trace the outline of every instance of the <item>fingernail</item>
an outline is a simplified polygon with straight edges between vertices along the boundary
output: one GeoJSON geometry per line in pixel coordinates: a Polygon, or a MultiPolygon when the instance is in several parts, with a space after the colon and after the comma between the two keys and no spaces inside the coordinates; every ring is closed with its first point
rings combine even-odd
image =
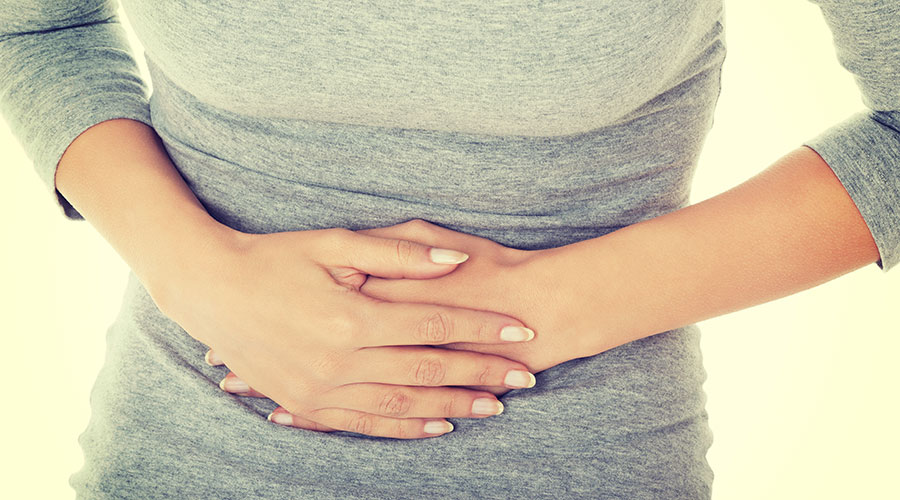
{"type": "Polygon", "coordinates": [[[501,402],[490,398],[481,398],[474,400],[472,407],[472,413],[476,415],[498,415],[503,412],[504,408],[501,402]]]}
{"type": "Polygon", "coordinates": [[[216,355],[214,351],[208,350],[204,358],[207,364],[211,366],[217,366],[225,363],[216,355]]]}
{"type": "Polygon", "coordinates": [[[513,388],[532,388],[536,383],[536,379],[530,372],[518,370],[515,370],[508,372],[504,380],[505,386],[513,388]]]}
{"type": "Polygon", "coordinates": [[[425,424],[424,428],[424,432],[428,434],[436,435],[443,434],[453,431],[453,426],[450,422],[444,421],[430,421],[425,424]]]}
{"type": "Polygon", "coordinates": [[[242,380],[236,377],[227,377],[221,380],[219,385],[221,389],[227,392],[238,393],[244,393],[249,392],[250,389],[248,384],[242,380]]]}
{"type": "Polygon", "coordinates": [[[438,264],[458,264],[466,261],[469,257],[467,254],[454,250],[435,248],[430,248],[430,257],[432,262],[438,264]]]}
{"type": "Polygon", "coordinates": [[[500,336],[501,340],[505,341],[514,342],[528,341],[534,338],[534,331],[528,328],[515,326],[507,326],[501,329],[500,336]]]}
{"type": "Polygon", "coordinates": [[[275,413],[273,412],[266,418],[271,422],[281,425],[288,426],[293,426],[293,419],[289,413],[275,413]]]}

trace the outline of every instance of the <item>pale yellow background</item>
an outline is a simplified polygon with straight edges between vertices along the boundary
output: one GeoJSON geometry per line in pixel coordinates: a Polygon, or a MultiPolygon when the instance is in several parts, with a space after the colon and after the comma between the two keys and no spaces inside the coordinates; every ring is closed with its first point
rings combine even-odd
{"type": "MultiPolygon", "coordinates": [[[[900,269],[885,276],[874,265],[804,294],[703,323],[704,349],[709,379],[706,385],[715,444],[707,456],[716,473],[714,499],[800,499],[895,498],[900,433],[897,397],[900,320],[900,269]]],[[[117,310],[126,272],[125,266],[88,224],[64,221],[6,126],[0,126],[0,211],[5,219],[0,267],[3,295],[0,307],[3,335],[0,385],[3,389],[1,495],[6,498],[73,498],[67,476],[81,465],[81,454],[75,439],[89,420],[88,393],[103,359],[105,332],[117,310]]],[[[862,107],[853,79],[836,63],[829,34],[817,9],[803,0],[727,1],[729,54],[715,127],[710,137],[696,178],[694,201],[699,201],[744,180],[808,138],[862,107]]]]}

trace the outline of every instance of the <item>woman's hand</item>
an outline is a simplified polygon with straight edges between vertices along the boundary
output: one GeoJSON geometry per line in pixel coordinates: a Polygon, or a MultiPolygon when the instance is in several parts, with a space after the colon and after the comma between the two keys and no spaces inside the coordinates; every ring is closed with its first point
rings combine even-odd
{"type": "MultiPolygon", "coordinates": [[[[591,335],[597,337],[597,329],[590,324],[589,315],[571,312],[569,291],[572,287],[563,286],[566,280],[551,263],[553,251],[525,251],[508,248],[487,239],[453,231],[419,220],[389,227],[360,231],[368,235],[415,241],[424,245],[438,245],[461,249],[471,256],[466,263],[453,272],[434,279],[386,279],[371,277],[360,287],[363,293],[376,299],[491,310],[520,318],[537,331],[537,337],[529,342],[498,344],[462,342],[446,343],[442,348],[494,354],[522,362],[533,374],[569,360],[598,353],[591,350],[597,342],[589,342],[591,335]]],[[[508,391],[509,387],[476,385],[469,388],[489,391],[498,395],[508,391]]],[[[623,342],[610,336],[609,348],[623,342]]],[[[207,359],[217,364],[214,352],[207,359]]],[[[249,394],[262,395],[251,389],[249,394]]]]}
{"type": "Polygon", "coordinates": [[[450,245],[470,255],[470,259],[456,271],[436,279],[418,280],[371,278],[360,289],[365,295],[383,300],[424,303],[489,310],[511,315],[524,321],[538,333],[533,341],[517,344],[491,345],[462,342],[446,344],[445,348],[495,354],[524,363],[533,374],[575,358],[598,354],[590,349],[595,345],[584,340],[590,335],[597,336],[597,331],[589,323],[587,314],[579,315],[570,309],[569,291],[563,274],[553,266],[551,255],[554,251],[525,251],[508,248],[487,239],[461,233],[417,220],[389,227],[363,231],[369,235],[409,240],[425,245],[450,245]]]}
{"type": "Polygon", "coordinates": [[[209,346],[245,384],[283,406],[270,419],[283,419],[286,412],[293,414],[291,425],[317,430],[342,430],[383,437],[420,438],[442,434],[453,429],[444,417],[487,417],[503,410],[493,394],[451,386],[497,386],[517,388],[532,386],[534,379],[523,364],[497,356],[434,348],[451,343],[499,344],[530,339],[533,334],[514,318],[499,314],[447,306],[391,302],[369,297],[359,292],[369,275],[387,278],[428,279],[451,273],[467,255],[411,242],[333,229],[256,235],[237,233],[225,248],[215,245],[199,253],[205,260],[176,271],[164,290],[157,289],[154,298],[162,311],[195,338],[209,346]]]}

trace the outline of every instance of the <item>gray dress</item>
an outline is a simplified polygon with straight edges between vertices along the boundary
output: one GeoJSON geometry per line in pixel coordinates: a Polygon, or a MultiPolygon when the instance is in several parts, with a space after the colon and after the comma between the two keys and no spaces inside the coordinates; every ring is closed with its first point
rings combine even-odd
{"type": "MultiPolygon", "coordinates": [[[[693,168],[712,119],[725,52],[720,0],[419,2],[172,0],[122,2],[146,50],[154,90],[148,102],[108,3],[99,0],[1,1],[0,21],[0,93],[4,113],[52,190],[55,167],[66,146],[83,130],[108,118],[127,117],[153,125],[185,180],[215,218],[236,229],[256,233],[336,227],[355,229],[384,226],[418,218],[522,249],[550,248],[601,235],[687,205],[693,168]]],[[[705,414],[699,334],[695,326],[660,333],[589,358],[567,362],[538,374],[537,387],[504,395],[505,414],[484,420],[456,419],[456,431],[438,438],[406,441],[284,428],[265,421],[275,402],[227,395],[216,386],[226,371],[203,363],[206,348],[161,314],[138,280],[132,276],[118,317],[107,333],[107,359],[92,393],[92,420],[80,440],[87,460],[71,482],[82,498],[649,498],[709,498],[713,474],[704,457],[712,439],[705,414]]],[[[870,109],[809,142],[837,173],[873,232],[885,270],[900,261],[900,40],[900,7],[896,1],[820,1],[835,34],[843,64],[856,73],[870,109]]],[[[58,194],[67,217],[81,216],[58,194]]]]}

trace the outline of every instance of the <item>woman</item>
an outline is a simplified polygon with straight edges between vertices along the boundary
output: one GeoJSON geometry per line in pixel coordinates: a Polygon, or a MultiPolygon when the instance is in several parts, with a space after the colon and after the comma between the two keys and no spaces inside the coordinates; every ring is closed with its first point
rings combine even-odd
{"type": "MultiPolygon", "coordinates": [[[[327,469],[335,485],[310,476],[284,487],[307,488],[310,495],[350,495],[364,480],[367,468],[377,459],[399,461],[387,471],[375,469],[384,480],[385,496],[427,494],[429,486],[445,493],[449,485],[481,488],[484,484],[471,479],[491,469],[490,483],[532,492],[556,490],[564,483],[572,495],[605,496],[656,490],[665,497],[695,497],[708,490],[709,476],[702,457],[708,442],[699,387],[702,376],[696,349],[696,331],[683,325],[702,318],[787,293],[877,258],[869,234],[843,192],[816,157],[808,150],[798,151],[755,183],[704,206],[682,211],[670,217],[653,217],[685,205],[691,163],[708,124],[722,55],[716,10],[708,6],[667,5],[598,10],[594,18],[618,22],[618,34],[634,31],[617,45],[596,45],[595,31],[567,30],[575,47],[606,48],[607,52],[577,67],[587,75],[594,65],[602,64],[603,78],[632,83],[626,92],[607,83],[591,81],[588,88],[571,85],[584,75],[572,69],[557,80],[546,80],[545,64],[531,71],[527,63],[560,61],[574,52],[555,46],[545,52],[512,37],[516,34],[540,35],[546,23],[525,24],[512,30],[488,19],[473,33],[441,20],[462,18],[466,12],[456,12],[435,22],[437,28],[464,36],[463,41],[474,39],[524,48],[508,59],[509,51],[491,60],[467,58],[466,54],[450,54],[463,70],[425,80],[426,91],[402,101],[394,93],[382,98],[399,104],[380,120],[404,118],[412,129],[358,127],[315,121],[278,118],[278,106],[295,97],[286,94],[261,113],[266,117],[262,121],[248,107],[266,107],[265,86],[254,88],[256,82],[246,77],[235,86],[241,92],[229,93],[224,80],[215,80],[217,68],[203,67],[197,71],[204,77],[193,82],[192,92],[226,107],[210,107],[165,78],[181,68],[181,79],[190,78],[180,63],[168,68],[154,68],[155,102],[153,124],[163,137],[169,153],[208,210],[227,225],[251,233],[268,233],[302,228],[304,224],[319,224],[357,229],[420,217],[522,248],[554,247],[603,234],[626,224],[631,229],[556,251],[525,254],[504,250],[485,241],[424,227],[408,226],[373,233],[378,236],[417,239],[429,245],[450,241],[473,256],[470,262],[438,281],[389,283],[370,278],[361,292],[399,302],[418,302],[428,299],[444,304],[487,309],[508,313],[524,321],[538,332],[529,349],[516,351],[500,347],[490,349],[523,361],[535,372],[555,366],[542,374],[537,388],[508,395],[505,416],[476,421],[458,421],[457,431],[438,439],[416,444],[363,440],[358,437],[284,434],[268,429],[254,434],[252,442],[284,446],[300,444],[306,451],[303,461],[325,460],[325,464],[307,463],[299,470],[306,474],[327,469]],[[765,230],[768,234],[779,229],[772,220],[783,222],[794,243],[816,238],[821,255],[800,254],[794,249],[776,248],[756,261],[748,258],[742,238],[759,243],[750,229],[765,230]],[[816,186],[807,199],[819,209],[822,199],[840,215],[823,219],[840,225],[840,241],[820,243],[821,228],[806,223],[821,219],[821,212],[800,210],[794,220],[777,201],[795,193],[797,185],[816,186]],[[474,106],[484,94],[469,95],[469,106],[434,106],[424,117],[418,112],[417,99],[432,98],[447,80],[458,88],[448,96],[465,96],[465,89],[492,90],[491,101],[474,106]],[[503,103],[518,107],[499,109],[491,103],[502,102],[510,88],[535,92],[552,87],[553,92],[537,95],[547,100],[557,95],[557,100],[542,107],[538,98],[524,105],[511,100],[503,103]],[[540,474],[523,477],[514,470],[501,472],[489,465],[519,463],[523,453],[531,454],[532,459],[544,464],[540,474]],[[708,250],[720,244],[726,245],[710,253],[720,257],[725,252],[741,256],[739,267],[716,267],[716,260],[700,254],[690,244],[708,250]],[[536,412],[545,412],[550,404],[560,423],[556,428],[537,429],[536,412]],[[671,18],[697,24],[670,22],[671,30],[650,40],[637,36],[671,18]],[[446,124],[454,121],[449,134],[435,134],[422,122],[439,118],[446,124]],[[596,354],[608,348],[647,336],[597,357],[563,364],[569,359],[596,354]],[[772,277],[761,272],[774,269],[778,277],[790,276],[780,287],[768,288],[772,277]],[[468,124],[469,131],[458,131],[476,108],[485,120],[468,124]],[[680,37],[674,45],[685,49],[681,59],[670,59],[673,38],[680,37]],[[248,162],[265,160],[268,168],[262,173],[245,166],[248,162]],[[640,55],[647,67],[632,75],[633,59],[640,55]],[[750,211],[734,209],[741,205],[761,211],[743,219],[733,217],[750,211]],[[426,484],[404,485],[409,477],[428,477],[426,484]],[[721,238],[722,227],[738,228],[730,238],[721,238]],[[583,119],[595,126],[586,132],[576,132],[583,119]],[[238,102],[250,87],[254,102],[238,102]],[[627,46],[628,64],[615,50],[627,46]],[[479,277],[479,290],[471,290],[472,275],[479,277]],[[498,454],[495,449],[498,443],[514,448],[498,454]],[[341,467],[324,467],[329,459],[341,461],[341,467]],[[580,470],[567,470],[564,464],[577,463],[580,470]],[[777,211],[776,216],[764,217],[767,207],[777,211]],[[717,237],[705,242],[700,235],[712,233],[717,237]],[[464,73],[472,82],[452,80],[464,73]],[[665,387],[654,386],[662,379],[673,382],[665,387]],[[618,269],[629,270],[621,275],[605,274],[618,269]],[[609,295],[609,282],[621,285],[609,295]],[[596,164],[597,157],[617,165],[596,164]],[[422,173],[421,163],[436,165],[422,173]],[[436,470],[451,476],[429,477],[436,470]],[[310,457],[309,446],[322,446],[310,457]],[[573,436],[571,425],[584,426],[573,436]],[[364,162],[377,165],[369,173],[364,162]],[[644,224],[632,224],[646,218],[654,221],[644,224]],[[640,314],[634,314],[633,305],[640,304],[640,314]],[[294,164],[306,161],[301,172],[294,164]],[[677,238],[685,233],[691,235],[682,242],[677,238]],[[399,478],[401,486],[392,483],[391,477],[399,478]],[[706,298],[701,305],[696,299],[701,295],[706,298]],[[726,221],[715,217],[727,213],[726,221]],[[234,135],[220,137],[226,130],[234,135]],[[816,262],[812,270],[806,261],[816,262]],[[665,334],[646,337],[669,329],[665,334]],[[486,86],[480,78],[497,87],[486,86]],[[359,467],[346,462],[352,458],[359,467]],[[710,230],[702,230],[704,220],[710,230]],[[672,283],[681,288],[665,288],[672,283]],[[664,278],[674,272],[675,279],[664,278]]],[[[146,493],[151,485],[140,476],[121,482],[123,472],[138,468],[121,463],[127,460],[154,476],[171,472],[172,461],[138,459],[151,440],[162,455],[179,449],[179,437],[171,435],[173,427],[144,419],[157,401],[156,413],[173,415],[172,424],[184,425],[191,417],[178,409],[202,411],[204,397],[217,420],[236,427],[231,431],[242,437],[272,406],[264,402],[244,399],[226,402],[209,392],[209,380],[223,372],[197,364],[196,359],[184,355],[201,347],[160,316],[139,285],[133,282],[131,297],[119,326],[118,343],[111,345],[111,361],[97,387],[103,397],[95,409],[94,427],[87,434],[88,469],[79,476],[87,488],[117,487],[121,495],[129,483],[146,493]],[[143,376],[139,383],[152,387],[135,387],[135,394],[127,395],[125,369],[146,370],[155,363],[166,370],[153,370],[159,379],[143,376]],[[125,432],[121,413],[114,419],[111,412],[136,407],[132,396],[140,396],[144,416],[131,415],[125,420],[144,429],[144,433],[125,432]],[[168,389],[164,398],[153,399],[153,386],[172,388],[173,376],[186,375],[183,405],[168,389]],[[120,463],[119,471],[104,466],[102,479],[90,470],[93,452],[95,464],[120,463]],[[169,437],[165,444],[156,441],[163,433],[169,437]],[[101,442],[100,438],[113,440],[116,446],[101,442]],[[142,367],[134,364],[140,351],[142,367]],[[161,427],[154,431],[150,421],[161,427]]],[[[216,348],[222,358],[256,388],[280,401],[287,390],[253,371],[252,361],[273,356],[271,347],[263,353],[241,352],[258,346],[260,342],[234,342],[231,346],[207,330],[219,322],[225,330],[228,326],[215,311],[201,317],[203,303],[215,301],[196,288],[202,279],[234,268],[216,263],[215,270],[187,264],[186,252],[177,252],[177,263],[166,262],[159,254],[151,258],[133,256],[129,262],[145,283],[151,283],[161,267],[179,266],[176,278],[186,283],[175,290],[156,288],[155,301],[194,336],[216,348]],[[194,300],[189,312],[178,309],[194,300]]],[[[67,165],[89,164],[80,158],[90,157],[94,163],[94,151],[105,151],[103,129],[133,124],[109,123],[95,128],[69,149],[57,175],[58,188],[68,184],[62,177],[67,165]]],[[[302,104],[304,113],[367,113],[370,121],[384,111],[367,107],[366,96],[379,95],[370,87],[355,94],[357,109],[334,107],[327,92],[322,102],[302,104]]],[[[437,274],[422,261],[416,269],[359,269],[359,273],[332,272],[332,277],[346,285],[360,285],[365,278],[360,274],[381,273],[391,278],[407,272],[412,279],[437,274]]],[[[187,212],[182,208],[169,218],[161,207],[154,216],[166,220],[164,235],[152,235],[162,253],[170,253],[178,246],[159,244],[166,237],[179,237],[177,219],[203,218],[201,211],[187,212]]],[[[391,16],[376,39],[392,43],[409,38],[391,38],[391,32],[406,21],[427,18],[428,12],[391,16]]],[[[347,429],[347,424],[358,420],[343,421],[336,415],[325,416],[326,422],[317,422],[302,416],[293,422],[299,426],[347,429]]],[[[326,11],[322,22],[308,27],[331,26],[335,34],[362,14],[345,17],[326,11]]],[[[167,52],[164,45],[154,48],[145,40],[152,63],[155,49],[160,61],[175,59],[183,53],[202,61],[220,61],[189,52],[167,52]]],[[[243,445],[232,450],[243,466],[235,465],[235,474],[259,474],[259,464],[243,464],[251,454],[243,445]]],[[[495,333],[514,319],[480,315],[476,321],[467,316],[456,324],[493,322],[495,333]]],[[[327,55],[338,49],[323,36],[323,40],[295,44],[302,49],[328,48],[327,55]]],[[[180,472],[171,479],[180,487],[209,476],[180,472]]],[[[582,19],[568,11],[543,11],[544,20],[582,19]]],[[[403,56],[382,46],[374,53],[354,44],[352,53],[383,54],[387,58],[403,56]]],[[[282,52],[291,48],[272,45],[269,49],[279,53],[276,60],[261,54],[259,61],[292,60],[282,52]]],[[[142,254],[126,247],[141,243],[132,238],[118,241],[124,256],[142,254]]],[[[120,143],[123,137],[147,132],[139,127],[108,134],[120,143]]],[[[377,61],[363,75],[378,75],[378,69],[398,67],[377,61]]],[[[221,450],[221,434],[214,443],[201,443],[200,450],[221,450]]],[[[358,266],[375,266],[380,262],[364,262],[368,254],[352,255],[358,266]]],[[[283,481],[286,464],[276,461],[271,469],[279,472],[277,481],[283,481]]],[[[134,206],[143,206],[137,193],[122,189],[134,206]]],[[[422,80],[414,77],[412,85],[400,83],[395,87],[403,90],[422,85],[422,80]]],[[[820,151],[835,143],[847,144],[826,135],[820,151]]],[[[377,419],[368,427],[350,429],[376,432],[380,430],[377,419]]],[[[329,88],[331,99],[353,88],[329,88]]],[[[504,380],[497,377],[475,380],[497,386],[504,380]]],[[[136,190],[157,197],[166,188],[136,190]]],[[[154,156],[149,162],[145,156],[134,164],[165,163],[154,156]]],[[[63,187],[59,191],[71,201],[79,197],[77,187],[70,196],[63,187]]],[[[440,51],[460,46],[449,44],[427,54],[449,55],[440,51]]],[[[247,487],[277,480],[257,477],[247,487]]],[[[199,433],[189,427],[181,431],[193,440],[199,433]]],[[[158,221],[141,225],[142,231],[163,225],[158,221]]],[[[451,385],[472,384],[473,379],[456,379],[451,385]]],[[[433,44],[438,40],[426,33],[419,38],[433,44]]],[[[76,183],[90,181],[88,174],[82,171],[76,183]]],[[[171,288],[179,284],[173,276],[163,284],[171,288]]],[[[350,81],[359,86],[359,81],[349,77],[336,79],[336,83],[350,81]]],[[[482,490],[463,490],[473,495],[490,496],[482,490]]],[[[174,27],[161,22],[157,27],[160,33],[174,27]]],[[[338,64],[336,71],[354,71],[353,67],[338,64]]],[[[125,206],[124,202],[105,201],[106,206],[125,206]]],[[[270,448],[259,460],[273,460],[270,448]]],[[[137,174],[130,171],[125,182],[134,182],[137,174]]],[[[306,410],[296,401],[291,402],[298,413],[306,410]]],[[[265,270],[253,270],[249,276],[264,276],[265,270]]],[[[190,33],[207,33],[202,24],[190,33]]],[[[78,210],[93,204],[83,198],[78,210]]],[[[248,284],[243,282],[233,288],[246,291],[248,284]]],[[[414,265],[418,247],[410,247],[414,265]]],[[[264,282],[259,294],[273,288],[264,282]]],[[[893,247],[882,245],[882,257],[893,247]]],[[[184,232],[198,240],[195,229],[184,232]]],[[[103,182],[111,183],[107,172],[103,172],[103,182]]],[[[275,241],[271,238],[253,238],[253,241],[275,241]]],[[[274,266],[281,274],[288,265],[274,266]]],[[[361,23],[365,26],[379,26],[374,21],[361,23]]],[[[311,57],[311,66],[324,59],[311,57]]],[[[487,8],[486,17],[499,14],[487,8]]],[[[277,258],[271,247],[265,255],[277,258]]],[[[114,241],[116,228],[107,230],[114,241]]],[[[342,249],[356,246],[342,241],[342,249]]],[[[125,148],[126,155],[141,149],[125,148]]],[[[461,364],[475,358],[459,358],[461,364]]],[[[362,492],[379,491],[368,486],[362,492]]],[[[281,497],[275,487],[269,493],[281,497]]],[[[288,464],[298,457],[286,456],[288,464]]],[[[460,410],[448,407],[447,414],[460,410]]],[[[503,365],[504,372],[515,365],[503,365]]],[[[201,420],[201,428],[211,423],[201,420]]],[[[482,392],[479,399],[490,399],[482,392]]]]}

